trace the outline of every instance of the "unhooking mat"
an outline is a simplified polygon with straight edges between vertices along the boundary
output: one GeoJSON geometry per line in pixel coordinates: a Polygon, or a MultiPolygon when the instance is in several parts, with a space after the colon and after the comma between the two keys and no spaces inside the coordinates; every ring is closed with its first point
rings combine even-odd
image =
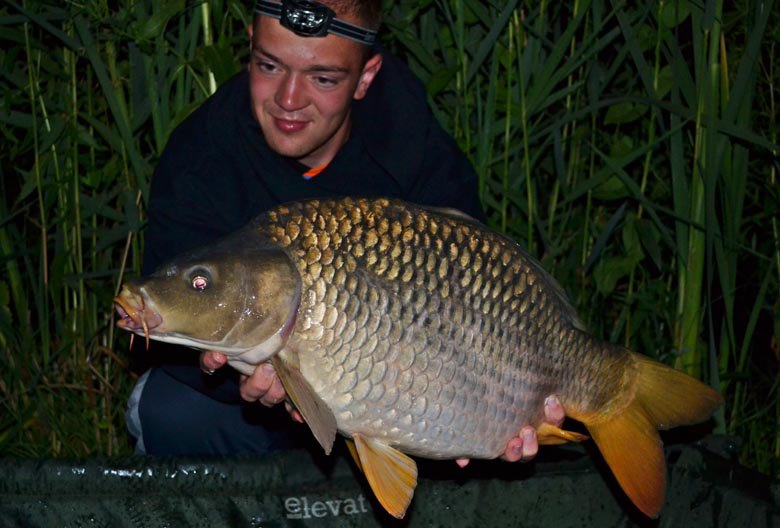
{"type": "Polygon", "coordinates": [[[698,445],[668,447],[669,481],[666,503],[658,520],[648,520],[634,509],[620,491],[607,469],[578,446],[553,449],[545,448],[533,464],[474,461],[463,471],[450,462],[420,462],[420,482],[406,518],[400,521],[390,518],[373,498],[364,481],[343,454],[323,460],[304,450],[263,456],[184,459],[161,459],[138,457],[77,462],[56,460],[41,461],[0,459],[0,527],[8,527],[286,527],[363,527],[386,526],[441,527],[615,527],[638,526],[681,527],[780,527],[780,488],[765,476],[746,470],[729,459],[728,440],[718,436],[698,445]]]}

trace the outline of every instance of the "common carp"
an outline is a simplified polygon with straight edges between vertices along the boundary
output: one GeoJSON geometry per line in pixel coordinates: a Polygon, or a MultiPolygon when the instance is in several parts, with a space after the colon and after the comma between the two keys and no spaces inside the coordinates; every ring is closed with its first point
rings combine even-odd
{"type": "Polygon", "coordinates": [[[120,327],[156,340],[223,352],[232,366],[249,375],[261,361],[272,360],[288,395],[328,454],[338,433],[342,434],[381,505],[395,517],[404,517],[418,479],[415,461],[407,455],[441,459],[498,457],[523,424],[537,426],[540,445],[584,440],[586,436],[543,423],[544,398],[556,394],[568,416],[583,422],[626,494],[647,516],[657,516],[664,500],[667,474],[659,430],[706,420],[723,401],[716,391],[687,375],[587,333],[558,283],[517,243],[457,211],[425,208],[398,200],[343,198],[288,203],[261,215],[244,228],[214,244],[182,254],[147,277],[128,282],[116,300],[120,327]]]}

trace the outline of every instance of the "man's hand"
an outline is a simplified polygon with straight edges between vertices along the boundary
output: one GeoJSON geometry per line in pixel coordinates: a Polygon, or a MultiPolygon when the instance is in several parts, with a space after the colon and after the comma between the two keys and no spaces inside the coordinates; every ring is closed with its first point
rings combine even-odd
{"type": "MultiPolygon", "coordinates": [[[[526,462],[535,457],[538,452],[538,442],[535,428],[530,425],[525,425],[520,430],[517,436],[513,437],[508,443],[504,453],[500,458],[505,461],[514,462],[519,461],[526,462]]],[[[545,422],[549,423],[558,427],[564,422],[565,415],[563,408],[555,395],[549,395],[545,401],[545,422]]],[[[470,460],[466,458],[462,459],[457,459],[456,462],[461,468],[466,467],[470,460]]]]}
{"type": "MultiPolygon", "coordinates": [[[[284,401],[286,394],[280,380],[270,362],[264,362],[257,367],[251,376],[241,376],[240,387],[240,393],[243,399],[252,402],[257,401],[266,406],[270,407],[284,401]]],[[[500,458],[508,462],[528,461],[536,456],[538,449],[538,443],[535,428],[529,424],[520,429],[519,433],[508,442],[505,452],[500,458]]],[[[565,416],[563,408],[555,395],[551,395],[545,401],[545,422],[558,426],[562,424],[565,416]]],[[[220,352],[208,351],[202,353],[200,359],[201,369],[208,374],[213,374],[215,370],[224,366],[227,361],[226,356],[220,352]]],[[[286,407],[295,421],[302,422],[303,420],[299,412],[286,402],[286,407]]],[[[469,463],[469,459],[457,459],[456,463],[463,468],[469,463]]]]}
{"type": "MultiPolygon", "coordinates": [[[[270,362],[265,362],[257,366],[252,376],[240,375],[240,393],[242,398],[251,402],[259,401],[264,406],[270,407],[284,401],[286,394],[279,378],[270,362]]],[[[227,362],[227,358],[224,354],[214,351],[206,351],[201,354],[200,359],[201,370],[207,374],[213,374],[215,370],[224,366],[227,362]]],[[[287,409],[296,421],[302,422],[301,415],[288,404],[287,409]]]]}

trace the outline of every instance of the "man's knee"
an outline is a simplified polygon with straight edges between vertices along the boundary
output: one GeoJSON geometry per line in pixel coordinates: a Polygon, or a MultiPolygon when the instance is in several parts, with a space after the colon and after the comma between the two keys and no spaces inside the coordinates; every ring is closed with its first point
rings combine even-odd
{"type": "Polygon", "coordinates": [[[225,403],[214,399],[177,380],[161,369],[153,369],[148,376],[141,392],[138,406],[138,421],[140,425],[140,444],[148,455],[187,455],[228,454],[254,452],[265,452],[293,447],[292,420],[279,408],[269,409],[256,405],[246,405],[225,403]]]}

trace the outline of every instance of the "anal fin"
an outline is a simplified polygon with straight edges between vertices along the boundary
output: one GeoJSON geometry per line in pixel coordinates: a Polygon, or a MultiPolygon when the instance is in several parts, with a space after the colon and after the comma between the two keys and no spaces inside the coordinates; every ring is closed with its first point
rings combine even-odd
{"type": "Polygon", "coordinates": [[[273,365],[289,398],[301,414],[317,440],[323,448],[326,454],[330,454],[334,443],[337,430],[336,419],[331,410],[314,391],[298,369],[288,363],[277,354],[272,359],[273,365]]]}
{"type": "Polygon", "coordinates": [[[353,440],[359,464],[365,475],[372,490],[382,506],[392,515],[397,518],[403,518],[412,499],[417,482],[417,467],[414,460],[392,447],[378,440],[357,434],[353,434],[353,440]]]}
{"type": "Polygon", "coordinates": [[[576,432],[564,430],[549,423],[544,422],[537,427],[537,437],[539,445],[556,445],[568,442],[581,442],[588,440],[589,436],[576,432]]]}

